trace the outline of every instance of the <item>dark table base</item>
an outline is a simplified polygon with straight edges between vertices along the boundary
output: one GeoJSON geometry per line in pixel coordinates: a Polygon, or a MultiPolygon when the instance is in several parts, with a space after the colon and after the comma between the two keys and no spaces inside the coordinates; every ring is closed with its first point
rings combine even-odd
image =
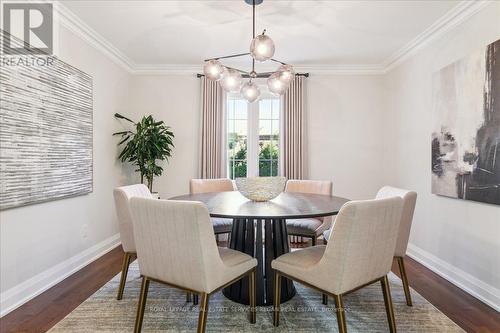
{"type": "MultiPolygon", "coordinates": [[[[230,237],[229,248],[243,252],[257,259],[258,263],[256,275],[256,304],[260,306],[269,305],[273,305],[274,291],[273,293],[274,273],[271,267],[271,261],[283,254],[290,252],[286,224],[284,219],[255,220],[251,219],[234,219],[232,230],[230,237]],[[264,223],[264,245],[262,241],[262,223],[264,223]]],[[[243,279],[224,289],[223,294],[228,298],[236,302],[243,304],[249,304],[248,293],[248,277],[243,279]]],[[[296,291],[291,280],[282,277],[281,286],[281,303],[286,302],[294,296],[296,291]]]]}

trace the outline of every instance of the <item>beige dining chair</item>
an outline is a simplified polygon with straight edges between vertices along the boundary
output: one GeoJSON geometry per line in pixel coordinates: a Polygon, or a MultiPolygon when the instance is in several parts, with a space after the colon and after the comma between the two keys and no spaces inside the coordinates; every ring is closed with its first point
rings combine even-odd
{"type": "MultiPolygon", "coordinates": [[[[389,186],[384,186],[378,192],[375,198],[386,198],[396,196],[402,197],[404,203],[397,243],[394,255],[394,257],[397,261],[401,277],[407,305],[412,306],[411,294],[410,291],[408,278],[406,272],[404,261],[408,244],[412,222],[416,204],[417,194],[416,192],[389,186]]],[[[324,232],[324,240],[328,241],[330,235],[331,229],[324,232]]],[[[323,299],[323,303],[326,304],[327,300],[323,299]]]]}
{"type": "MultiPolygon", "coordinates": [[[[235,189],[232,180],[225,178],[221,178],[217,179],[190,179],[190,193],[192,194],[212,192],[219,192],[234,191],[235,189]]],[[[232,229],[232,219],[222,218],[211,218],[212,225],[218,241],[218,235],[225,234],[230,234],[232,229]]]]}
{"type": "Polygon", "coordinates": [[[343,301],[343,296],[375,282],[381,283],[389,326],[391,332],[396,332],[396,327],[392,303],[387,275],[391,268],[392,259],[396,245],[403,204],[403,200],[397,196],[392,198],[348,202],[341,209],[334,224],[331,240],[328,244],[310,247],[285,254],[272,261],[272,267],[275,271],[274,278],[274,326],[279,326],[280,304],[281,278],[285,277],[317,290],[334,298],[336,306],[336,313],[340,333],[345,333],[347,329],[343,301]]]}
{"type": "Polygon", "coordinates": [[[136,245],[140,273],[142,277],[142,282],[135,325],[135,332],[140,332],[142,324],[150,281],[157,282],[190,292],[201,295],[201,300],[197,332],[205,332],[208,309],[209,296],[215,292],[245,277],[249,278],[250,323],[255,323],[256,315],[255,310],[255,269],[257,265],[257,260],[246,254],[230,249],[217,247],[208,212],[206,206],[199,202],[159,200],[140,198],[132,198],[130,202],[133,220],[136,245]]]}
{"type": "MultiPolygon", "coordinates": [[[[330,228],[332,221],[332,216],[327,217],[312,218],[296,219],[292,219],[286,220],[287,229],[289,236],[296,236],[310,238],[312,239],[312,245],[315,246],[317,237],[322,235],[324,231],[330,228]]],[[[327,195],[332,195],[332,181],[302,180],[288,180],[285,188],[285,192],[292,192],[327,195]]]]}
{"type": "Polygon", "coordinates": [[[120,238],[124,252],[122,268],[118,292],[117,301],[122,299],[128,271],[132,259],[136,252],[136,248],[134,238],[133,225],[129,203],[129,199],[138,196],[138,197],[153,198],[148,188],[142,184],[137,184],[115,188],[113,192],[115,204],[115,207],[118,219],[118,225],[120,234],[120,238]]]}

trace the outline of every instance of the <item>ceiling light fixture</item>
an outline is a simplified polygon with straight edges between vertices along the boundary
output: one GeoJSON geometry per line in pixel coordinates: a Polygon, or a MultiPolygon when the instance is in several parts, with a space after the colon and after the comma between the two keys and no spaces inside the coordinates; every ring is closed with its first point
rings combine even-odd
{"type": "Polygon", "coordinates": [[[252,6],[252,27],[253,37],[250,46],[250,52],[208,59],[206,59],[203,69],[205,75],[208,79],[218,81],[226,92],[239,92],[247,101],[251,103],[259,99],[260,93],[260,89],[252,80],[258,77],[268,77],[267,84],[270,92],[274,94],[281,95],[285,93],[294,77],[295,73],[293,66],[280,61],[273,58],[275,50],[275,46],[273,40],[267,35],[265,29],[260,35],[256,36],[255,31],[255,7],[263,2],[263,0],[243,0],[248,4],[252,6]],[[252,70],[249,72],[223,65],[220,60],[225,59],[239,57],[249,55],[252,57],[252,70]],[[255,69],[255,61],[264,62],[269,60],[282,65],[274,72],[269,72],[257,73],[255,69]],[[249,81],[243,84],[243,75],[249,78],[249,81]]]}

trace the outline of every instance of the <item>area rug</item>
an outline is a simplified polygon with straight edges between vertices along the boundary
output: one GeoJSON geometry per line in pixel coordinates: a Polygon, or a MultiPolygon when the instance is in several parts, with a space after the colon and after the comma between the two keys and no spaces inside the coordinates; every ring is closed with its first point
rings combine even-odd
{"type": "MultiPolygon", "coordinates": [[[[206,332],[338,332],[334,303],[330,298],[329,306],[322,305],[320,293],[295,283],[298,294],[291,300],[282,305],[282,312],[279,328],[274,328],[272,324],[272,307],[259,307],[257,314],[257,323],[252,325],[247,320],[248,308],[227,299],[219,292],[212,296],[210,300],[206,332]]],[[[137,260],[130,267],[123,299],[118,301],[116,296],[120,275],[116,276],[49,331],[53,333],[66,332],[133,332],[135,318],[141,281],[138,269],[137,260]]],[[[186,302],[185,293],[151,281],[143,324],[143,332],[196,332],[198,316],[198,307],[186,302]]],[[[463,332],[463,330],[412,289],[413,307],[407,307],[400,279],[391,273],[389,278],[398,332],[463,332]]],[[[389,332],[380,283],[376,283],[344,297],[348,332],[389,332]]]]}

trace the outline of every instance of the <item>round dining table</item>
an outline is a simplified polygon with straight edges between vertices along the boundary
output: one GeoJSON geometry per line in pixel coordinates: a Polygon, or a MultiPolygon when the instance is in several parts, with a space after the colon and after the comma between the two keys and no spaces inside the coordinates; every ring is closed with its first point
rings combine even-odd
{"type": "MultiPolygon", "coordinates": [[[[243,252],[257,259],[258,263],[256,275],[256,304],[261,306],[273,304],[273,276],[271,266],[271,261],[284,254],[290,252],[290,248],[286,224],[287,219],[317,218],[336,215],[348,199],[334,196],[300,193],[284,192],[274,199],[266,202],[256,202],[247,199],[237,191],[192,194],[173,197],[172,200],[198,201],[205,204],[211,217],[233,219],[232,230],[229,239],[229,248],[243,252]]],[[[238,303],[249,304],[248,293],[248,278],[244,278],[223,290],[223,294],[228,298],[238,303]]],[[[281,303],[285,302],[292,298],[296,293],[292,280],[282,278],[281,303]]]]}

